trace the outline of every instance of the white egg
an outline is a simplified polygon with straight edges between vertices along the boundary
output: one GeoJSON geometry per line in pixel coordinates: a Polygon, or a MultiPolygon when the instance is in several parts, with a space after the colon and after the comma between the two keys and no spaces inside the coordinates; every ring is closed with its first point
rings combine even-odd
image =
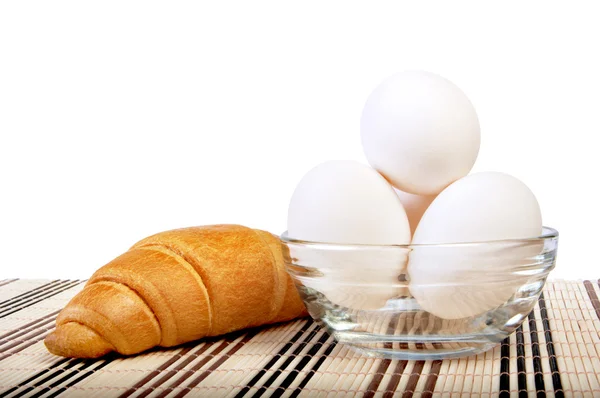
{"type": "Polygon", "coordinates": [[[412,235],[414,233],[424,213],[437,195],[417,195],[404,192],[396,189],[396,192],[406,212],[412,235]]]}
{"type": "Polygon", "coordinates": [[[523,282],[523,277],[511,272],[515,267],[525,264],[541,251],[538,241],[517,241],[513,240],[538,237],[542,231],[542,222],[540,208],[534,195],[528,187],[516,178],[503,173],[483,172],[470,175],[457,181],[442,191],[426,210],[414,234],[412,242],[413,246],[408,265],[411,292],[423,309],[441,318],[454,319],[475,316],[505,303],[516,291],[523,282]],[[457,243],[499,241],[495,243],[467,244],[452,244],[457,243]],[[418,246],[437,244],[441,246],[418,246]]]}
{"type": "MultiPolygon", "coordinates": [[[[411,236],[408,220],[403,207],[393,188],[378,172],[367,166],[354,161],[330,161],[321,164],[308,172],[300,181],[291,199],[288,214],[288,236],[293,239],[316,242],[366,245],[405,245],[410,243],[411,236]]],[[[355,309],[374,309],[383,307],[388,300],[402,293],[397,277],[405,268],[407,258],[406,253],[395,250],[354,249],[350,246],[320,250],[299,247],[290,247],[291,257],[299,259],[305,265],[318,268],[324,276],[306,281],[305,285],[321,292],[333,303],[355,309]]]]}
{"type": "Polygon", "coordinates": [[[380,245],[409,244],[411,237],[407,217],[404,209],[394,190],[384,178],[372,168],[355,161],[340,160],[322,163],[308,172],[299,182],[291,199],[288,214],[288,233],[290,237],[301,240],[348,244],[373,244],[380,245]]]}
{"type": "Polygon", "coordinates": [[[365,105],[361,119],[361,135],[363,148],[369,163],[397,188],[405,192],[422,195],[437,194],[454,181],[468,174],[477,158],[480,145],[480,126],[475,110],[468,98],[456,85],[444,78],[432,73],[421,71],[405,71],[392,76],[383,81],[370,95],[365,105]]]}

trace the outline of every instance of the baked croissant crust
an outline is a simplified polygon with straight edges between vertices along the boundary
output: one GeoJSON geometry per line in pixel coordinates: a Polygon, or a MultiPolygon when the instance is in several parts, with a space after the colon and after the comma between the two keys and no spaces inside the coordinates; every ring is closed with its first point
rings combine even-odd
{"type": "Polygon", "coordinates": [[[277,237],[267,232],[238,225],[216,225],[186,228],[163,232],[141,240],[125,253],[96,271],[84,287],[57,316],[56,328],[45,340],[45,345],[51,353],[62,356],[96,358],[113,351],[125,355],[135,354],[157,346],[170,347],[207,336],[219,335],[245,328],[283,321],[308,315],[290,276],[286,273],[281,243],[277,237]]]}

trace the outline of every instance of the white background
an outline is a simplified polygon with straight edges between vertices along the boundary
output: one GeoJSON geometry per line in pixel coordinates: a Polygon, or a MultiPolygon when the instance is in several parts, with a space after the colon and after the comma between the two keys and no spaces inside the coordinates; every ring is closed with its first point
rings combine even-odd
{"type": "Polygon", "coordinates": [[[199,224],[238,223],[279,233],[285,230],[288,201],[298,180],[312,167],[327,159],[364,159],[359,136],[359,117],[368,94],[385,77],[403,69],[425,69],[448,77],[466,92],[478,111],[482,129],[482,146],[474,171],[497,170],[513,174],[532,188],[541,204],[545,224],[559,229],[561,237],[556,278],[599,277],[598,193],[600,110],[600,61],[598,57],[600,25],[591,3],[565,2],[559,7],[547,2],[439,2],[386,3],[382,2],[215,2],[211,5],[198,2],[13,2],[0,2],[0,278],[84,278],[143,237],[162,230],[199,224]]]}

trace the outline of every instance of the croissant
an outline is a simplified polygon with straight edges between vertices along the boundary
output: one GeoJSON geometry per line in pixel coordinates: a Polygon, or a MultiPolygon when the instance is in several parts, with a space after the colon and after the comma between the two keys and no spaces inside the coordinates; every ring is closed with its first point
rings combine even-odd
{"type": "Polygon", "coordinates": [[[45,338],[45,345],[50,352],[59,356],[93,358],[102,356],[112,351],[125,355],[135,354],[156,346],[169,347],[205,337],[223,334],[244,328],[285,321],[308,314],[290,277],[286,272],[281,244],[278,238],[267,232],[236,225],[216,225],[179,229],[160,233],[141,240],[123,254],[96,271],[84,287],[66,306],[57,317],[55,330],[45,338]]]}

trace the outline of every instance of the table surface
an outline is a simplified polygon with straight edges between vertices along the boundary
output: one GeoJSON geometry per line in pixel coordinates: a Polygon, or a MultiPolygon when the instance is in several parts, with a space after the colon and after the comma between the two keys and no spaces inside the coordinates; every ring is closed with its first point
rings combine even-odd
{"type": "Polygon", "coordinates": [[[70,396],[132,397],[159,396],[179,397],[184,395],[213,397],[270,396],[323,396],[332,397],[355,396],[375,397],[484,396],[600,396],[600,281],[549,281],[534,310],[518,330],[496,348],[480,355],[460,359],[439,361],[416,361],[390,360],[364,357],[339,344],[308,318],[279,325],[243,331],[218,338],[205,339],[171,349],[158,349],[132,357],[111,356],[97,360],[67,359],[48,354],[42,340],[53,328],[57,312],[85,285],[83,280],[1,280],[0,285],[0,397],[27,396],[37,397],[70,396]]]}

